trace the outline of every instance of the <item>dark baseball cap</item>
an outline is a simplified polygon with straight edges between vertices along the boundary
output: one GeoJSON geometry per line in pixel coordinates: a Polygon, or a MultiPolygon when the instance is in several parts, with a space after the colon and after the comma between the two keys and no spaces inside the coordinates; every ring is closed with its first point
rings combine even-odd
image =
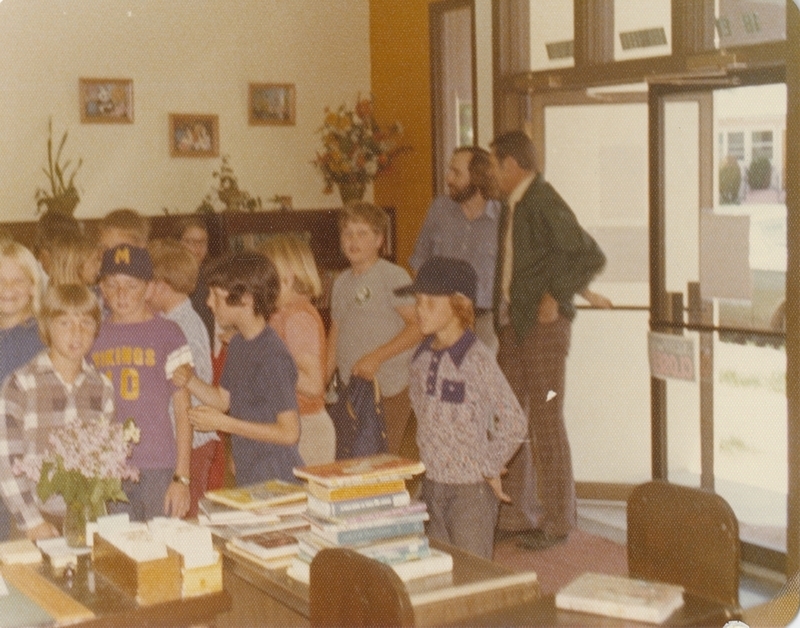
{"type": "Polygon", "coordinates": [[[101,277],[118,274],[126,275],[149,282],[153,277],[153,267],[151,257],[145,248],[125,244],[121,244],[104,251],[100,272],[101,277]]]}
{"type": "Polygon", "coordinates": [[[460,259],[435,256],[428,259],[420,268],[412,284],[394,290],[395,295],[400,296],[419,293],[433,295],[447,295],[458,293],[467,297],[474,303],[476,295],[477,283],[477,274],[473,267],[467,262],[460,259]]]}

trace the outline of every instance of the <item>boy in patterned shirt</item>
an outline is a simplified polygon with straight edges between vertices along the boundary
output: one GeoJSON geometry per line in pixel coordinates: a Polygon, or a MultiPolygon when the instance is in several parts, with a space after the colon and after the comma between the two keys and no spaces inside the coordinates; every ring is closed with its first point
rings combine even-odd
{"type": "Polygon", "coordinates": [[[111,312],[103,322],[91,353],[96,368],[107,375],[114,385],[116,420],[123,422],[129,418],[134,419],[141,432],[140,440],[131,457],[131,464],[140,470],[139,482],[123,481],[123,488],[130,501],[126,503],[113,504],[113,511],[127,511],[133,520],[144,521],[157,516],[184,517],[190,507],[190,460],[193,434],[187,413],[190,403],[189,392],[174,385],[171,380],[174,370],[184,364],[192,364],[191,350],[181,329],[177,323],[152,314],[147,302],[153,290],[153,269],[151,257],[146,249],[126,244],[121,244],[103,252],[100,284],[104,302],[111,312]],[[169,413],[170,401],[174,411],[174,427],[169,413]]]}
{"type": "Polygon", "coordinates": [[[433,256],[422,265],[413,283],[394,292],[399,295],[415,293],[417,321],[426,337],[416,350],[411,362],[409,391],[417,422],[417,441],[426,472],[422,486],[422,496],[430,515],[427,533],[430,537],[443,540],[491,561],[493,550],[494,531],[500,502],[509,500],[502,488],[500,477],[506,463],[520,446],[528,433],[526,419],[518,402],[489,349],[478,340],[473,330],[477,274],[467,261],[433,256]]]}
{"type": "Polygon", "coordinates": [[[0,493],[14,519],[18,530],[32,540],[59,536],[59,529],[55,524],[65,515],[65,505],[61,495],[54,495],[43,504],[36,498],[36,484],[23,475],[17,476],[12,472],[14,461],[29,455],[40,455],[49,448],[48,437],[53,430],[79,417],[84,420],[113,420],[113,389],[110,381],[85,360],[99,329],[101,314],[98,300],[89,288],[83,285],[62,284],[50,286],[43,299],[38,319],[39,333],[47,348],[11,375],[4,384],[0,400],[0,493]]]}

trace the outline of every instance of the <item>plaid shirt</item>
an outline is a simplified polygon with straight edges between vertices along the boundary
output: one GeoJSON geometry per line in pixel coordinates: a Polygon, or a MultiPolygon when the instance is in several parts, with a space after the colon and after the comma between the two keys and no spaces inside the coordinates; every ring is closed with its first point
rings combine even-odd
{"type": "MultiPolygon", "coordinates": [[[[69,386],[55,371],[47,349],[9,376],[0,395],[0,493],[20,530],[29,530],[44,522],[39,510],[41,505],[36,496],[36,483],[23,476],[15,476],[12,471],[13,461],[28,454],[40,455],[49,448],[48,437],[52,429],[78,418],[99,420],[102,416],[114,420],[112,383],[85,360],[76,380],[69,386]]],[[[51,511],[49,500],[43,509],[51,511]]]]}

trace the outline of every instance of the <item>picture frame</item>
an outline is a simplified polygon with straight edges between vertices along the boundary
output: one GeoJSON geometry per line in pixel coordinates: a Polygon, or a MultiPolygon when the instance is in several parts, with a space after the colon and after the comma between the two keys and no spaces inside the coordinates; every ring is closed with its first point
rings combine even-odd
{"type": "Polygon", "coordinates": [[[257,126],[290,126],[296,124],[295,114],[296,94],[295,85],[287,83],[249,83],[248,112],[249,124],[257,126]]]}
{"type": "Polygon", "coordinates": [[[219,116],[215,114],[186,114],[170,113],[169,118],[169,138],[170,156],[175,157],[217,157],[219,153],[219,116]]]}
{"type": "Polygon", "coordinates": [[[124,78],[79,78],[79,93],[80,119],[82,123],[131,124],[134,120],[133,80],[124,78]]]}

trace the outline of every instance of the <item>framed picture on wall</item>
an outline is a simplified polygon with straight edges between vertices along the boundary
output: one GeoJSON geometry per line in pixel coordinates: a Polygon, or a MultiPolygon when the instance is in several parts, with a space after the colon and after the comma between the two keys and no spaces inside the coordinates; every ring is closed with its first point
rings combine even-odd
{"type": "Polygon", "coordinates": [[[132,123],[134,118],[133,105],[133,81],[129,79],[79,78],[80,119],[82,123],[132,123]]]}
{"type": "Polygon", "coordinates": [[[249,87],[249,125],[295,125],[295,84],[251,83],[249,87]]]}
{"type": "Polygon", "coordinates": [[[169,135],[170,155],[174,157],[215,157],[219,155],[219,119],[218,115],[202,114],[174,114],[169,114],[169,135]]]}

